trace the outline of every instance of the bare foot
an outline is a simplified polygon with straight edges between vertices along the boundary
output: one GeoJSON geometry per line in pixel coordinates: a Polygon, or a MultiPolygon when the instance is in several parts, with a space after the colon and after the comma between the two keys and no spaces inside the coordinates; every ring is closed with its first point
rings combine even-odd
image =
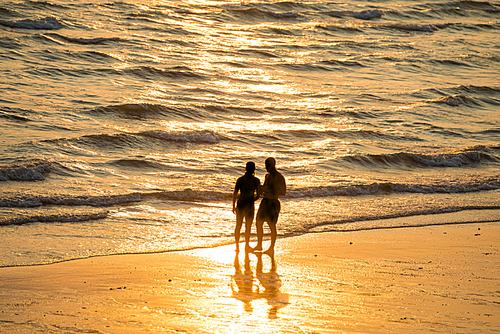
{"type": "Polygon", "coordinates": [[[273,257],[274,255],[274,249],[270,249],[272,248],[269,249],[262,253],[269,255],[267,256],[273,257]]]}
{"type": "Polygon", "coordinates": [[[253,251],[262,251],[263,249],[261,245],[256,246],[254,249],[253,247],[253,251]]]}

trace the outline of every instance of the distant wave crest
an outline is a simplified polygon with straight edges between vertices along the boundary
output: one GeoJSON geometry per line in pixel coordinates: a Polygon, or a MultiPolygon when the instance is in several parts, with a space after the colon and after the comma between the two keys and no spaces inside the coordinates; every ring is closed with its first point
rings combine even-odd
{"type": "Polygon", "coordinates": [[[49,140],[46,142],[57,142],[61,141],[81,143],[90,146],[94,149],[101,148],[101,149],[114,148],[120,148],[145,147],[151,145],[151,139],[157,139],[163,141],[178,143],[219,143],[220,139],[219,135],[213,131],[209,130],[191,130],[179,131],[156,130],[133,133],[102,134],[88,135],[76,138],[49,140]]]}
{"type": "Polygon", "coordinates": [[[384,27],[400,30],[406,31],[425,32],[434,32],[442,28],[444,28],[448,25],[420,24],[392,24],[390,25],[385,25],[384,27]]]}
{"type": "Polygon", "coordinates": [[[391,154],[375,155],[371,154],[365,155],[357,155],[344,157],[340,160],[368,167],[375,165],[406,168],[411,167],[459,167],[473,163],[478,163],[482,161],[495,161],[499,160],[493,155],[488,154],[486,146],[476,146],[469,148],[443,153],[428,154],[407,152],[402,152],[391,154]]]}
{"type": "Polygon", "coordinates": [[[196,131],[174,132],[168,132],[162,131],[156,130],[158,131],[152,131],[142,132],[143,135],[152,137],[171,141],[192,142],[197,142],[218,143],[220,140],[219,136],[215,132],[208,130],[196,131]]]}
{"type": "Polygon", "coordinates": [[[233,8],[228,8],[228,11],[238,16],[242,16],[248,18],[259,18],[266,17],[274,19],[277,18],[279,19],[294,18],[301,16],[302,15],[294,11],[288,12],[282,12],[266,10],[254,7],[246,8],[237,7],[233,8]]]}
{"type": "Polygon", "coordinates": [[[374,10],[354,11],[333,11],[327,12],[327,14],[334,17],[341,18],[347,16],[349,16],[354,17],[359,19],[368,20],[382,17],[383,13],[381,10],[375,9],[374,10]]]}
{"type": "Polygon", "coordinates": [[[120,39],[121,38],[111,37],[107,37],[85,38],[75,38],[64,36],[60,34],[54,33],[48,33],[44,36],[49,36],[53,38],[67,42],[79,44],[102,44],[106,42],[113,41],[119,41],[120,39]]]}
{"type": "Polygon", "coordinates": [[[31,29],[44,30],[57,30],[62,28],[62,25],[59,20],[53,17],[45,17],[47,18],[33,19],[16,20],[10,21],[0,20],[0,25],[1,25],[13,28],[31,29]]]}

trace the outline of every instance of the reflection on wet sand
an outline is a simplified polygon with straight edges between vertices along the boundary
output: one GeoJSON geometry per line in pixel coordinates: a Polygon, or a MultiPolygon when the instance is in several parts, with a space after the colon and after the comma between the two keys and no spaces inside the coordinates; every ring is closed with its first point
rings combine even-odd
{"type": "Polygon", "coordinates": [[[234,262],[235,273],[232,277],[231,287],[233,296],[236,299],[243,302],[245,311],[251,314],[254,310],[252,304],[253,301],[265,299],[269,307],[267,313],[269,319],[276,319],[278,315],[278,311],[289,304],[289,295],[280,291],[282,284],[281,278],[277,271],[277,264],[275,260],[274,255],[270,255],[271,265],[269,271],[264,271],[263,257],[264,253],[255,253],[257,260],[255,271],[255,277],[251,266],[250,253],[245,253],[244,264],[244,270],[243,272],[237,252],[234,262]]]}

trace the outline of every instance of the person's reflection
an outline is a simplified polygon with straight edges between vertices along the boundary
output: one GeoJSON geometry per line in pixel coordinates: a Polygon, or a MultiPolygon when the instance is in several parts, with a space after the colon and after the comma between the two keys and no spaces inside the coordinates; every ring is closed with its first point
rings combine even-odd
{"type": "Polygon", "coordinates": [[[262,253],[257,253],[257,262],[256,275],[260,284],[265,290],[259,295],[266,299],[268,304],[272,307],[268,311],[268,316],[271,320],[277,318],[277,311],[289,304],[289,295],[281,292],[280,290],[282,283],[280,276],[277,272],[277,265],[274,258],[274,254],[270,255],[271,261],[271,267],[269,272],[263,272],[263,268],[262,253]]]}
{"type": "Polygon", "coordinates": [[[271,307],[268,311],[268,317],[272,319],[276,318],[278,310],[288,305],[289,295],[281,292],[282,281],[277,271],[277,265],[274,256],[270,256],[271,262],[271,267],[268,273],[263,271],[263,253],[256,253],[257,259],[256,272],[256,276],[259,284],[254,284],[254,276],[250,264],[249,253],[245,253],[245,271],[242,272],[239,260],[238,253],[234,259],[235,274],[231,277],[235,284],[231,284],[232,292],[234,298],[243,302],[245,311],[249,312],[253,312],[253,308],[251,302],[258,299],[266,299],[267,303],[271,307]]]}
{"type": "Polygon", "coordinates": [[[239,261],[238,253],[237,253],[234,261],[235,273],[232,278],[237,288],[236,290],[233,284],[231,284],[232,293],[234,298],[243,302],[245,311],[250,312],[254,311],[251,305],[251,301],[258,298],[253,290],[254,284],[254,278],[253,273],[251,269],[250,264],[249,254],[245,252],[245,269],[244,273],[242,273],[239,261]]]}

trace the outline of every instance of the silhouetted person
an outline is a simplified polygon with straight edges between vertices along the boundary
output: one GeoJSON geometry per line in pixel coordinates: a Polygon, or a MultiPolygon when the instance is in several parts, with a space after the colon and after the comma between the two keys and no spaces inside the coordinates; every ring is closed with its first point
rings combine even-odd
{"type": "Polygon", "coordinates": [[[235,233],[236,251],[239,251],[239,247],[240,233],[243,221],[245,219],[245,251],[250,251],[251,249],[249,245],[251,228],[254,217],[254,202],[259,196],[258,190],[260,186],[260,180],[254,176],[255,169],[255,162],[249,161],[246,165],[246,170],[245,174],[237,179],[232,197],[233,209],[233,213],[236,213],[236,222],[235,233]]]}
{"type": "Polygon", "coordinates": [[[254,250],[262,250],[263,228],[264,222],[267,222],[271,231],[271,244],[269,248],[266,252],[268,254],[273,254],[277,235],[277,230],[276,226],[281,206],[278,197],[286,194],[286,185],[285,180],[282,174],[276,170],[276,160],[271,157],[266,159],[265,164],[267,172],[263,186],[259,187],[259,195],[263,193],[263,198],[260,204],[256,219],[256,223],[258,238],[258,243],[254,250]]]}

